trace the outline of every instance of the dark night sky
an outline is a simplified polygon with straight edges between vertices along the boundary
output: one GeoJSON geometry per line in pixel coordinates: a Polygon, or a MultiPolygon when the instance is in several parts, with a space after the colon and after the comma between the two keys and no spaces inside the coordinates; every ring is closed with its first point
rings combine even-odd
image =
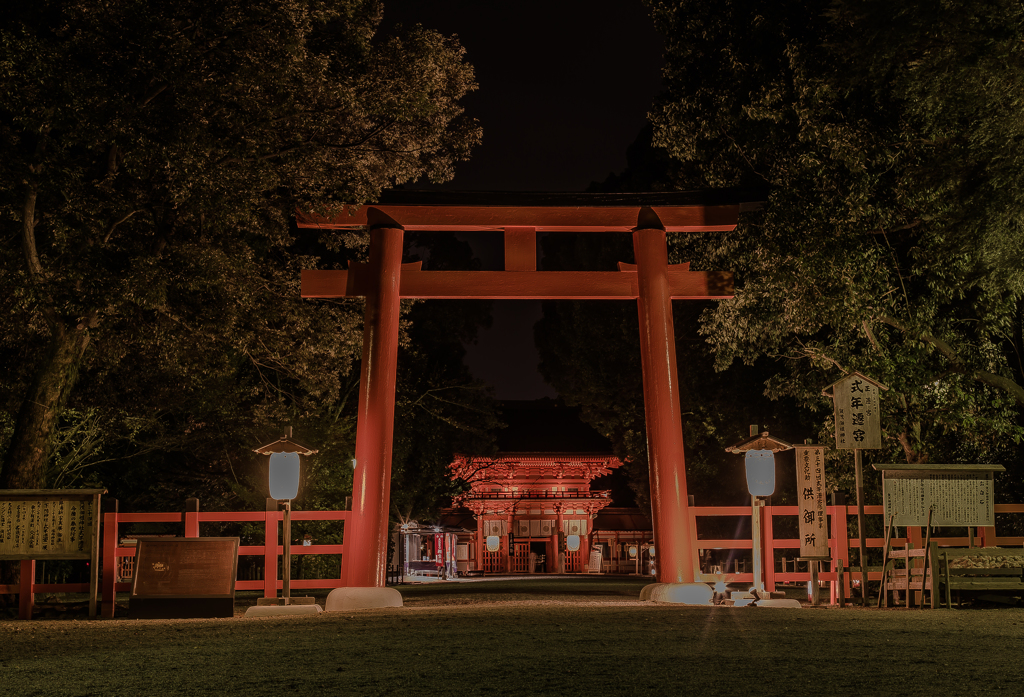
{"type": "MultiPolygon", "coordinates": [[[[640,0],[519,0],[513,2],[470,0],[384,0],[384,30],[395,24],[420,24],[449,36],[456,33],[476,71],[479,89],[465,100],[467,114],[478,119],[484,129],[483,144],[456,171],[456,178],[442,188],[467,190],[584,191],[588,185],[626,167],[626,150],[644,126],[648,109],[661,84],[662,42],[640,0]]],[[[534,399],[555,394],[537,373],[538,354],[533,342],[533,325],[540,316],[540,301],[495,301],[493,328],[482,332],[476,345],[468,347],[467,363],[476,377],[494,386],[498,399],[534,399]]],[[[500,268],[500,255],[475,244],[485,268],[500,268]]]]}

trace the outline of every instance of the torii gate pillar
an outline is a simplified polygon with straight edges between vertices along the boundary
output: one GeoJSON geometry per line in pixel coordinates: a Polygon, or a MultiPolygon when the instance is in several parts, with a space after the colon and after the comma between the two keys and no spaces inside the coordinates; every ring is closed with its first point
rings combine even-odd
{"type": "Polygon", "coordinates": [[[342,582],[347,587],[384,588],[387,549],[396,375],[399,337],[400,283],[404,231],[399,228],[378,228],[370,231],[369,277],[372,284],[366,295],[364,329],[355,452],[355,465],[351,514],[346,523],[345,555],[349,557],[342,566],[342,582]]]}
{"type": "Polygon", "coordinates": [[[639,326],[653,521],[655,535],[657,580],[661,583],[694,583],[695,561],[687,492],[671,294],[669,285],[666,234],[663,229],[639,229],[632,234],[637,267],[639,326]]]}

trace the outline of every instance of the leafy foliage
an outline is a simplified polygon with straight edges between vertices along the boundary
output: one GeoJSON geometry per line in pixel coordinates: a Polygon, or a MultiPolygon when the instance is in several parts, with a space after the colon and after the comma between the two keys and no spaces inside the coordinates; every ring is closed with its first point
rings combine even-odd
{"type": "Polygon", "coordinates": [[[741,286],[736,298],[706,312],[702,331],[715,349],[718,369],[772,355],[783,369],[766,386],[769,396],[791,396],[820,413],[821,439],[827,443],[830,411],[817,392],[847,371],[857,369],[892,388],[882,399],[887,448],[879,456],[910,461],[1005,461],[1021,438],[1022,374],[1020,358],[1024,291],[1021,177],[1022,112],[1017,95],[1024,86],[1024,51],[1019,40],[1024,14],[1019,4],[1000,1],[970,4],[833,2],[825,13],[810,12],[800,3],[651,1],[653,19],[667,38],[666,90],[653,110],[656,143],[682,162],[681,179],[687,186],[721,186],[757,182],[773,187],[764,212],[746,219],[737,233],[680,238],[676,253],[693,260],[697,268],[734,268],[741,286]]]}
{"type": "Polygon", "coordinates": [[[319,213],[371,200],[385,187],[423,177],[442,182],[480,139],[479,127],[463,117],[459,100],[476,85],[458,42],[417,26],[392,38],[375,35],[382,7],[372,0],[269,0],[265,2],[141,0],[42,2],[11,9],[0,33],[0,211],[0,304],[13,329],[0,340],[4,363],[3,411],[18,414],[6,448],[1,487],[42,487],[55,442],[73,435],[79,413],[104,434],[98,473],[114,494],[146,491],[139,503],[156,503],[167,490],[221,501],[247,489],[252,460],[238,455],[279,434],[274,424],[290,420],[304,437],[321,445],[324,473],[343,472],[351,446],[361,314],[359,301],[305,302],[298,298],[299,271],[365,255],[366,237],[299,232],[289,220],[296,206],[319,213]]]}

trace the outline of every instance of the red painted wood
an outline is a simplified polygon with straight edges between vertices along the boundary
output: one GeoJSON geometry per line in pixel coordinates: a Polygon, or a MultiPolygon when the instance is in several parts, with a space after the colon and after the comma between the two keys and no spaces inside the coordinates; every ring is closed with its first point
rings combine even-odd
{"type": "Polygon", "coordinates": [[[114,586],[116,578],[117,562],[117,551],[119,514],[115,512],[103,514],[102,584],[101,592],[102,602],[102,618],[113,618],[116,604],[116,594],[114,586]]]}
{"type": "Polygon", "coordinates": [[[268,498],[267,510],[263,513],[265,530],[263,551],[264,561],[264,579],[260,582],[266,598],[277,597],[278,583],[277,579],[278,565],[278,555],[283,553],[283,549],[278,543],[278,521],[282,520],[283,514],[276,510],[276,503],[272,507],[268,498]]]}
{"type": "Polygon", "coordinates": [[[354,475],[352,511],[345,537],[347,552],[343,557],[342,580],[346,587],[384,587],[385,580],[396,374],[399,328],[401,261],[403,245],[403,230],[395,228],[379,228],[371,231],[370,260],[373,282],[368,290],[364,316],[364,335],[355,450],[356,468],[354,475]]]}
{"type": "Polygon", "coordinates": [[[536,243],[536,229],[531,227],[506,227],[504,231],[504,250],[505,254],[504,267],[506,271],[536,271],[537,266],[536,243]]]}
{"type": "MultiPolygon", "coordinates": [[[[612,206],[525,206],[509,205],[485,206],[463,205],[371,205],[356,209],[347,206],[339,215],[329,217],[297,212],[297,224],[301,228],[342,229],[378,224],[398,225],[407,230],[462,231],[500,230],[510,227],[532,227],[538,231],[579,232],[631,232],[637,227],[641,206],[634,205],[612,206]]],[[[728,231],[734,229],[738,220],[739,204],[726,205],[656,206],[651,207],[669,232],[728,231]]]]}
{"type": "Polygon", "coordinates": [[[774,511],[772,506],[767,505],[762,508],[764,517],[763,522],[763,550],[764,571],[763,575],[766,591],[774,592],[776,588],[775,555],[776,542],[774,536],[774,511]]]}
{"type": "Polygon", "coordinates": [[[633,236],[639,289],[638,306],[648,449],[649,454],[652,516],[657,556],[657,578],[660,583],[692,583],[697,562],[694,533],[689,515],[675,349],[675,338],[668,273],[666,234],[664,230],[646,229],[636,231],[633,236]]]}
{"type": "Polygon", "coordinates": [[[20,564],[19,614],[19,619],[24,620],[31,620],[31,616],[34,599],[33,587],[35,580],[36,560],[22,560],[20,564]]]}
{"type": "MultiPolygon", "coordinates": [[[[635,271],[564,271],[560,272],[526,271],[402,271],[399,295],[404,298],[451,299],[469,298],[488,299],[634,299],[638,297],[637,275],[635,271]]],[[[364,265],[354,264],[351,270],[303,270],[301,277],[301,297],[308,298],[358,297],[366,295],[373,283],[372,276],[364,265]]],[[[669,267],[665,273],[669,286],[669,294],[672,299],[726,299],[732,297],[732,276],[731,272],[689,271],[684,268],[669,267]]]]}

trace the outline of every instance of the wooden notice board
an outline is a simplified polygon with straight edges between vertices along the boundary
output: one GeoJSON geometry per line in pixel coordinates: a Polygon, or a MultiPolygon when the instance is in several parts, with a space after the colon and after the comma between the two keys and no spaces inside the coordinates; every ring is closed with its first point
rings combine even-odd
{"type": "Polygon", "coordinates": [[[201,537],[196,538],[143,538],[138,541],[129,606],[129,617],[144,619],[204,617],[233,617],[239,537],[201,537]]]}
{"type": "Polygon", "coordinates": [[[910,465],[905,464],[877,464],[872,467],[883,472],[883,503],[887,522],[891,516],[896,526],[921,526],[927,524],[929,509],[932,513],[931,526],[991,526],[995,525],[993,478],[994,472],[1006,470],[1001,465],[945,464],[910,465]]]}
{"type": "Polygon", "coordinates": [[[70,560],[81,559],[90,561],[89,617],[94,618],[96,614],[98,588],[100,501],[103,489],[20,489],[16,490],[0,490],[0,560],[70,560]]]}

